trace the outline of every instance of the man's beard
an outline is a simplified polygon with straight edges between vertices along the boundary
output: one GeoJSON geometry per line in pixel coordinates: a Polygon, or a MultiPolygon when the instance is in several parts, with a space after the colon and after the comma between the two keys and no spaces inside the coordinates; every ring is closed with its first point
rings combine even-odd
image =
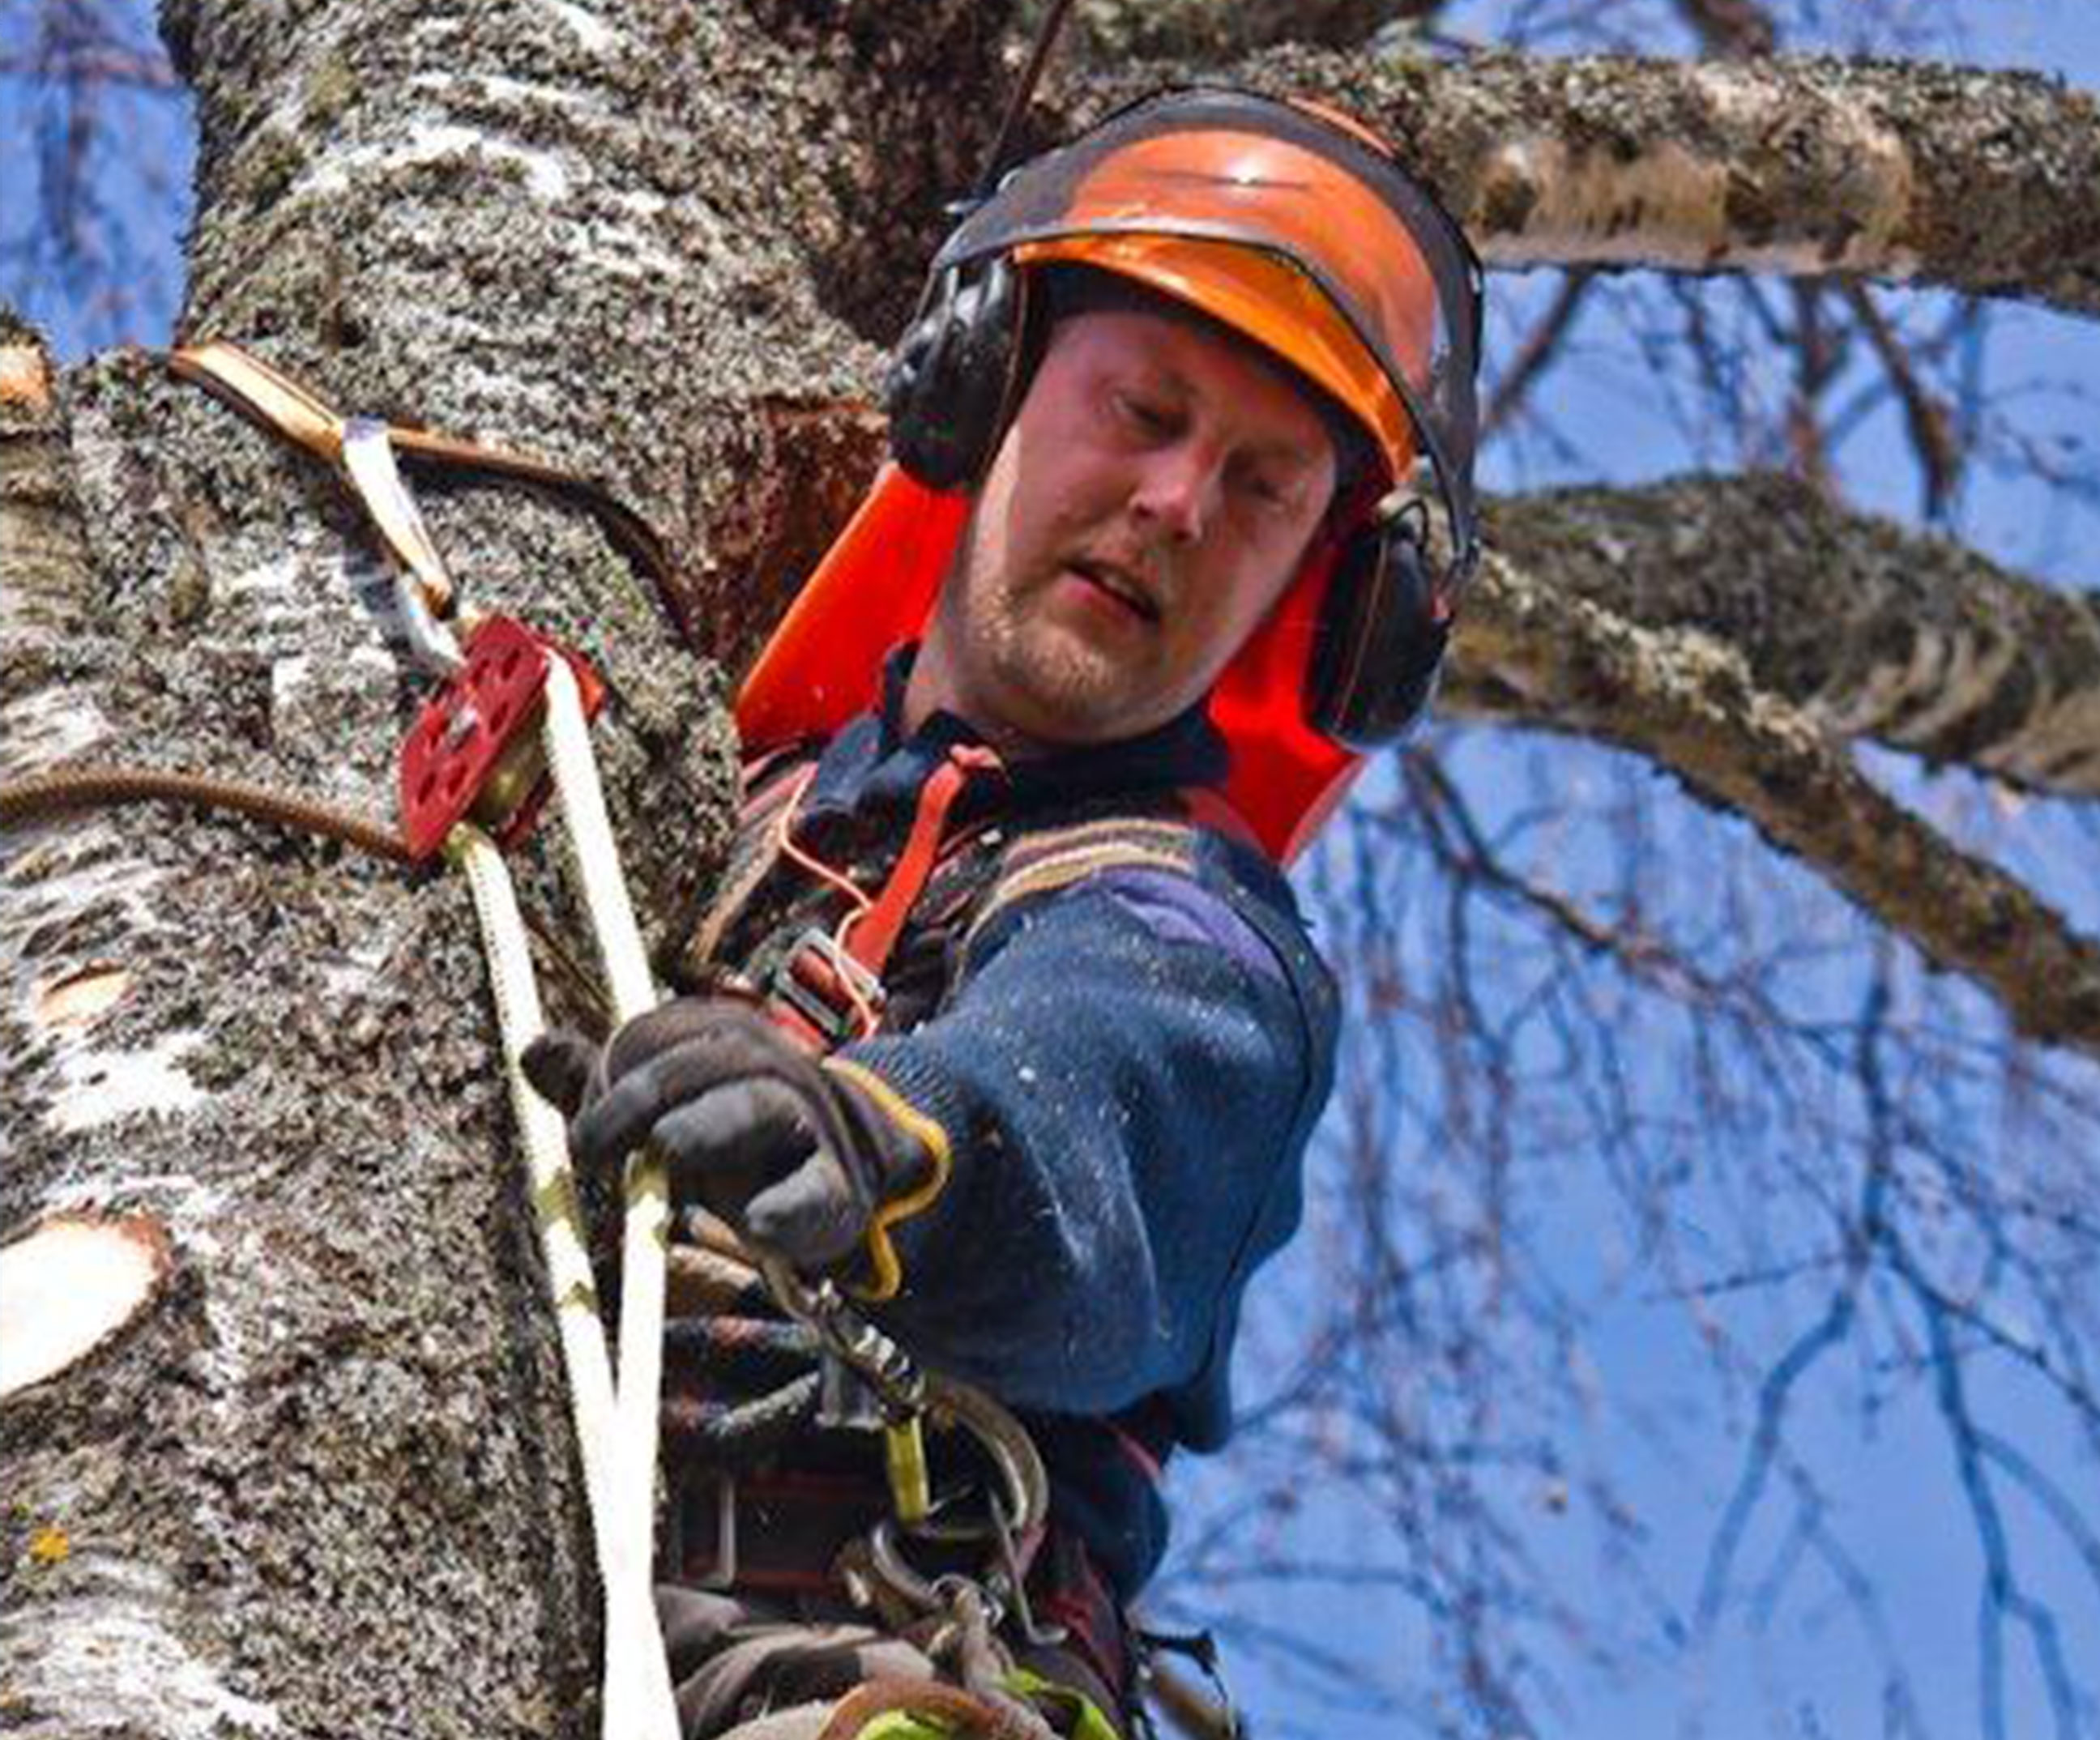
{"type": "Polygon", "coordinates": [[[1128,703],[1132,677],[1104,645],[1085,638],[1066,623],[1025,623],[1017,619],[1011,601],[1003,601],[983,637],[990,669],[1007,692],[1026,701],[1030,710],[1030,733],[1052,742],[1079,742],[1098,740],[1103,729],[1128,703]]]}

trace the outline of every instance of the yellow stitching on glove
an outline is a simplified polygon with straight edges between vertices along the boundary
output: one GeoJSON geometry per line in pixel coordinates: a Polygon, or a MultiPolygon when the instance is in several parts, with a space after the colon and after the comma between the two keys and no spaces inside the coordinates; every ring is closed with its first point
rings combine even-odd
{"type": "Polygon", "coordinates": [[[937,1121],[911,1105],[890,1084],[873,1072],[846,1059],[828,1058],[823,1067],[838,1072],[860,1089],[891,1121],[918,1141],[932,1157],[932,1175],[915,1189],[876,1206],[865,1237],[875,1277],[870,1286],[852,1289],[862,1298],[877,1303],[893,1297],[902,1286],[902,1267],[889,1235],[891,1226],[922,1211],[936,1200],[947,1183],[952,1167],[952,1148],[947,1131],[937,1121]]]}

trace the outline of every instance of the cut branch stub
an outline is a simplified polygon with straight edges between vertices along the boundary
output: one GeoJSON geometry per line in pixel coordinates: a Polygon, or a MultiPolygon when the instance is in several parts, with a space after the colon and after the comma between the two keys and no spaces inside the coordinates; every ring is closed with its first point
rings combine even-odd
{"type": "Polygon", "coordinates": [[[48,411],[51,401],[51,381],[48,362],[39,346],[24,344],[0,344],[0,405],[19,406],[34,414],[48,411]]]}
{"type": "Polygon", "coordinates": [[[69,1368],[141,1315],[161,1290],[173,1267],[172,1249],[164,1226],[151,1215],[72,1213],[51,1216],[0,1247],[0,1401],[69,1368]]]}
{"type": "Polygon", "coordinates": [[[886,423],[872,408],[851,403],[800,404],[764,400],[748,427],[745,469],[733,507],[708,528],[708,559],[698,577],[700,597],[682,606],[688,619],[703,623],[705,650],[731,672],[744,669],[851,514],[886,453],[886,423]]]}
{"type": "Polygon", "coordinates": [[[131,977],[124,969],[112,963],[96,962],[39,985],[33,998],[32,1015],[38,1026],[46,1029],[82,1029],[90,1025],[122,1000],[129,989],[131,977]]]}

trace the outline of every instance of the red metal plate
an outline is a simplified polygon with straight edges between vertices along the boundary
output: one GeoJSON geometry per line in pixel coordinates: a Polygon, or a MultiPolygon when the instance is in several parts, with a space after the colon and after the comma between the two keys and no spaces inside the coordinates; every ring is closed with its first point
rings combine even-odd
{"type": "Polygon", "coordinates": [[[483,620],[465,645],[465,664],[426,703],[402,749],[399,793],[404,837],[412,857],[419,862],[438,852],[453,826],[471,816],[489,828],[506,848],[525,836],[545,801],[548,783],[538,738],[549,651],[564,656],[576,675],[587,717],[594,716],[604,698],[604,686],[581,656],[510,617],[497,615],[483,620]]]}

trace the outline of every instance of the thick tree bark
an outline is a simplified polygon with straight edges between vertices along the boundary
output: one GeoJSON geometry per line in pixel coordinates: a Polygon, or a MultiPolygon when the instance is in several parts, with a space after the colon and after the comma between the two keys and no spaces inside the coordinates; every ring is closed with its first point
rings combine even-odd
{"type": "MultiPolygon", "coordinates": [[[[585,1730],[596,1672],[588,1537],[464,891],[241,825],[139,811],[10,832],[0,844],[1,1234],[86,1203],[152,1216],[170,1236],[172,1279],[129,1331],[0,1408],[8,1514],[0,1567],[0,1709],[25,1734],[553,1734],[585,1730]]],[[[262,3],[173,6],[167,26],[201,100],[201,165],[185,333],[242,341],[341,405],[500,440],[601,476],[667,526],[693,583],[670,603],[712,651],[734,659],[761,633],[801,549],[767,504],[832,451],[804,439],[810,410],[867,390],[874,353],[855,323],[885,336],[920,250],[890,237],[894,192],[942,178],[973,127],[942,93],[982,81],[995,7],[929,7],[902,29],[885,9],[708,8],[338,1],[287,15],[262,3]]],[[[385,573],[333,480],[142,355],[111,355],[4,407],[0,778],[77,755],[259,777],[386,817],[395,751],[420,694],[387,631],[385,573]]],[[[672,613],[580,518],[506,491],[427,490],[425,511],[468,597],[522,610],[588,651],[614,690],[598,741],[633,883],[658,936],[689,901],[724,824],[731,766],[720,681],[672,629],[672,613]]],[[[543,868],[533,901],[565,911],[543,868]]]]}
{"type": "MultiPolygon", "coordinates": [[[[168,1234],[171,1277],[129,1330],[0,1407],[8,1510],[0,1566],[0,1714],[23,1733],[572,1734],[588,1725],[594,1645],[585,1524],[466,904],[460,889],[243,826],[140,812],[0,839],[0,1234],[86,1205],[149,1217],[168,1234]]],[[[720,673],[746,656],[871,464],[880,429],[864,405],[938,218],[995,119],[996,65],[1005,5],[533,0],[323,0],[291,15],[258,0],[173,0],[168,29],[200,96],[203,143],[186,333],[245,341],[341,404],[504,442],[602,477],[668,531],[687,581],[661,600],[576,516],[503,492],[426,491],[426,512],[470,597],[525,610],[598,661],[615,698],[599,738],[637,893],[660,937],[690,904],[724,825],[730,767],[720,673]]],[[[1715,550],[1759,510],[1799,534],[1785,584],[1804,610],[1762,619],[1640,553],[1690,534],[1639,500],[1512,508],[1499,535],[1596,601],[1491,570],[1462,662],[1460,692],[1653,753],[1997,991],[2029,1031],[2095,1045],[2093,953],[1995,872],[1969,876],[1850,773],[1820,726],[1875,730],[2043,786],[2087,780],[2068,664],[1987,658],[1989,615],[1948,601],[1973,574],[1904,572],[1795,504],[1718,492],[1692,527],[1715,550]],[[1810,582],[1826,557],[1879,576],[1845,618],[1873,652],[1818,663],[1810,582]],[[1875,674],[1923,669],[1931,633],[1940,670],[1990,677],[1932,694],[1875,674]],[[1882,657],[1877,637],[1920,600],[1931,623],[1882,657]],[[1737,636],[1740,657],[1654,623],[1737,636]],[[2060,712],[2005,700],[2023,682],[2060,712]]],[[[420,692],[388,631],[383,570],[333,482],[140,355],[107,356],[48,385],[11,324],[0,340],[0,777],[85,755],[245,773],[385,816],[395,749],[420,692]]],[[[1248,64],[1253,81],[1341,95],[1384,123],[1470,213],[1492,258],[1858,271],[2092,308],[2100,280],[2091,106],[2037,81],[1918,68],[1427,61],[1290,50],[1248,64]]],[[[535,854],[533,900],[562,913],[555,866],[535,854]]],[[[1105,100],[1110,81],[1077,77],[1072,102],[1105,100]]]]}
{"type": "MultiPolygon", "coordinates": [[[[28,1733],[555,1732],[588,1699],[592,1647],[573,1482],[521,1195],[511,1174],[467,906],[457,889],[248,829],[140,812],[10,834],[0,848],[7,1090],[0,1115],[0,1227],[89,1204],[152,1216],[171,1238],[173,1280],[126,1334],[0,1409],[9,1509],[0,1654],[10,1725],[28,1733]],[[50,990],[86,981],[114,989],[83,1010],[50,990]],[[64,1556],[24,1554],[23,1541],[56,1540],[64,1556]]],[[[358,588],[374,577],[318,480],[223,411],[131,357],[85,370],[37,424],[11,432],[8,474],[36,497],[6,541],[39,546],[33,565],[11,564],[0,648],[8,702],[0,778],[70,754],[236,771],[381,811],[407,691],[358,588]]]]}

